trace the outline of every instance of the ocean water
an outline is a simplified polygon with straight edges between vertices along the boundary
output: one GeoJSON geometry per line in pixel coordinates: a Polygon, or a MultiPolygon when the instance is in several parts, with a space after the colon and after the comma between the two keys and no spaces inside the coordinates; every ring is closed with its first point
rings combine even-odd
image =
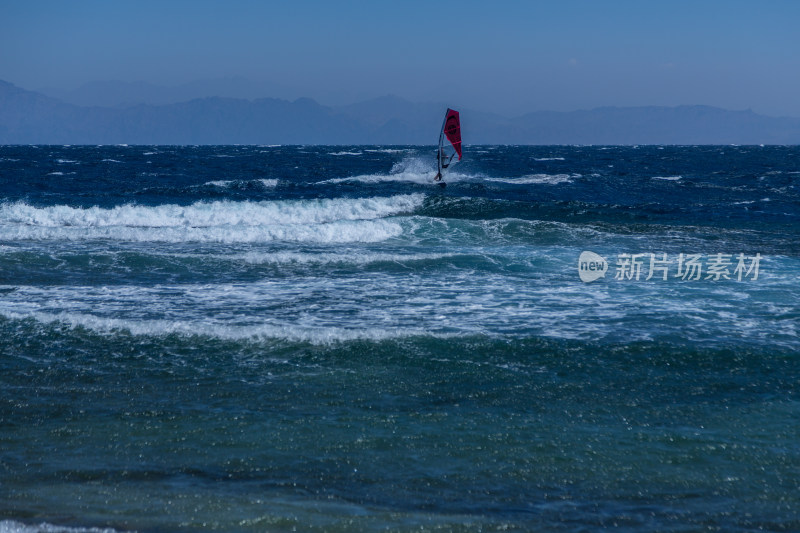
{"type": "Polygon", "coordinates": [[[441,188],[433,184],[434,148],[399,146],[8,146],[0,147],[0,532],[169,531],[601,531],[799,531],[800,515],[800,147],[566,147],[469,146],[441,188]]]}

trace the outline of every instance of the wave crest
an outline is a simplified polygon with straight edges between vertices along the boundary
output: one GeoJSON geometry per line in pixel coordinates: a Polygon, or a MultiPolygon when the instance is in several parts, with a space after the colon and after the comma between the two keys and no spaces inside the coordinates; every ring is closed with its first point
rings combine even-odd
{"type": "Polygon", "coordinates": [[[225,201],[199,202],[187,206],[173,205],[146,206],[129,204],[108,208],[94,207],[84,208],[61,205],[37,207],[22,203],[0,205],[0,236],[14,240],[31,239],[101,239],[172,242],[192,241],[225,242],[253,242],[283,240],[309,242],[373,242],[399,235],[402,231],[399,225],[384,218],[411,213],[423,203],[424,197],[421,193],[388,197],[242,202],[225,201]]]}

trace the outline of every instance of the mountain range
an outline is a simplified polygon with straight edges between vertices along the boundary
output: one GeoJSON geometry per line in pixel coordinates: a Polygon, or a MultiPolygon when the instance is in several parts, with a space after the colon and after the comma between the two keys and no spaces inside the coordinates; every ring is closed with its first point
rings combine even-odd
{"type": "MultiPolygon", "coordinates": [[[[169,94],[144,87],[97,85],[92,90],[59,98],[20,88],[8,82],[0,81],[0,144],[428,144],[436,143],[446,103],[414,103],[395,96],[387,96],[345,106],[324,106],[311,99],[247,98],[252,88],[243,88],[239,96],[215,96],[193,97],[199,90],[188,85],[169,94]]],[[[749,111],[735,111],[699,105],[683,106],[606,107],[568,112],[535,112],[512,118],[460,108],[464,143],[469,144],[523,144],[544,145],[567,144],[597,145],[630,144],[800,144],[800,118],[769,117],[749,111]]]]}

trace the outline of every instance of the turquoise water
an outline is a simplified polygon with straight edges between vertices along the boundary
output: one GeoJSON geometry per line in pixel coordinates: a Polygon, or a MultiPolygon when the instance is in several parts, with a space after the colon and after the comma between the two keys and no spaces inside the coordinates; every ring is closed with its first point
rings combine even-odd
{"type": "Polygon", "coordinates": [[[423,530],[800,530],[800,340],[800,246],[800,149],[786,147],[470,147],[441,188],[434,185],[432,148],[230,146],[218,147],[42,147],[0,147],[0,531],[85,531],[95,528],[144,531],[423,530]],[[579,278],[578,259],[583,251],[594,251],[608,263],[608,274],[587,284],[579,278]],[[640,278],[622,276],[625,254],[643,254],[640,278]],[[693,254],[703,266],[698,280],[680,277],[678,267],[693,254]],[[650,256],[667,258],[667,279],[650,274],[650,256]],[[727,278],[708,275],[720,253],[727,278]],[[758,271],[735,273],[739,255],[748,267],[758,258],[758,271]]]}

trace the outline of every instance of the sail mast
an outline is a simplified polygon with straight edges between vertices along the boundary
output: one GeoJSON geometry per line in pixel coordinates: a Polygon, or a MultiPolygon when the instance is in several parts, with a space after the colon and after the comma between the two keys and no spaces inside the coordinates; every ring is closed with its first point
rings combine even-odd
{"type": "Polygon", "coordinates": [[[437,154],[437,174],[434,180],[439,181],[443,178],[443,171],[450,166],[454,156],[458,155],[458,161],[462,159],[461,136],[460,119],[458,111],[447,108],[440,133],[437,154]],[[445,137],[452,147],[452,151],[448,149],[445,143],[445,137]]]}
{"type": "Polygon", "coordinates": [[[443,169],[443,163],[442,158],[444,154],[444,142],[445,128],[447,121],[448,114],[450,110],[449,107],[445,115],[440,132],[437,154],[437,158],[438,172],[440,176],[443,169]]]}

